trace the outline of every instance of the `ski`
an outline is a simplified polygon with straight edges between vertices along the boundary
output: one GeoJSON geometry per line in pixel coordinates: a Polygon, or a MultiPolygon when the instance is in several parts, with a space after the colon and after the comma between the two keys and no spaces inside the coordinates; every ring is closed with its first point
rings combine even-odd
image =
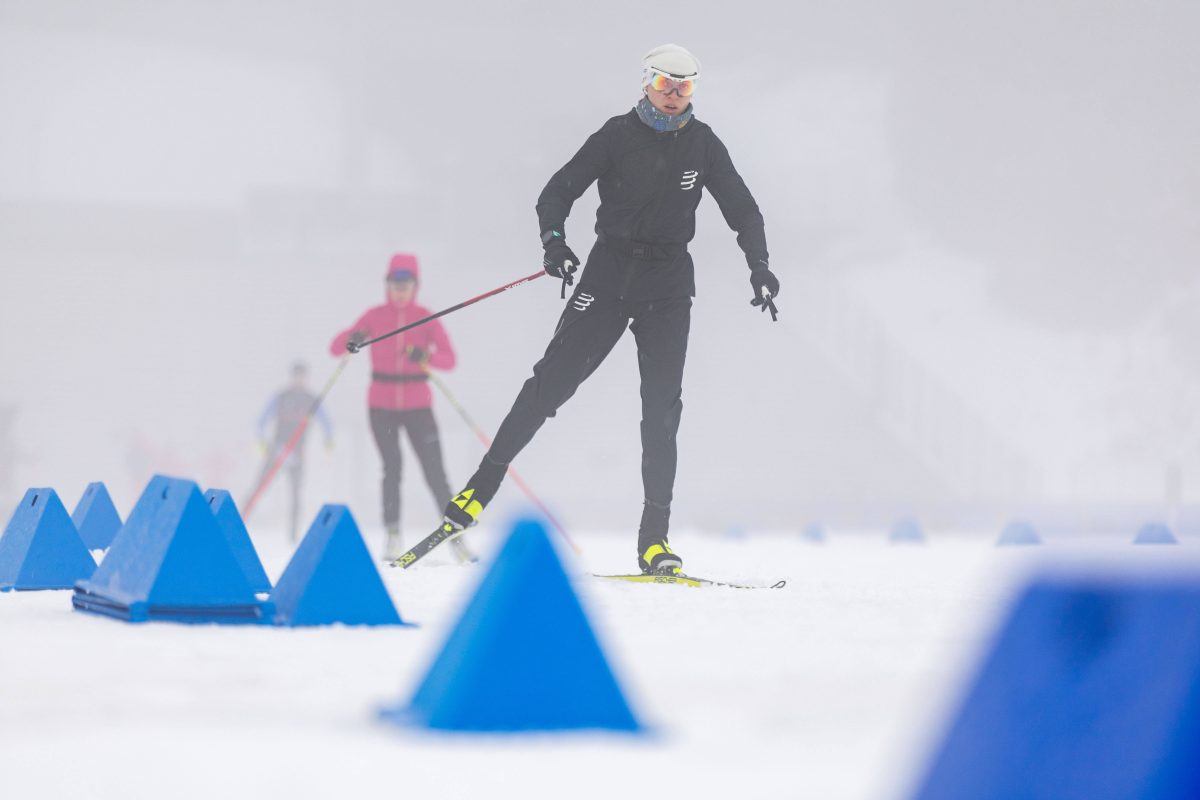
{"type": "Polygon", "coordinates": [[[390,566],[407,569],[444,542],[457,540],[466,530],[457,528],[448,522],[444,522],[439,528],[419,542],[412,548],[398,558],[390,562],[390,566]]]}
{"type": "Polygon", "coordinates": [[[778,589],[786,586],[786,580],[781,580],[769,585],[763,584],[742,584],[731,582],[719,581],[682,574],[670,575],[642,574],[612,575],[592,574],[593,577],[637,583],[645,583],[683,585],[695,587],[716,586],[741,589],[778,589]]]}

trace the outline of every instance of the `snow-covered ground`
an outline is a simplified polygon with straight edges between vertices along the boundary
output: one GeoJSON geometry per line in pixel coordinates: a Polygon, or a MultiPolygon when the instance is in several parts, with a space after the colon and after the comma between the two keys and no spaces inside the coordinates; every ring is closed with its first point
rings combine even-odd
{"type": "MultiPolygon", "coordinates": [[[[896,798],[906,795],[998,616],[1025,575],[1049,558],[1072,560],[1082,554],[1162,564],[1195,558],[1194,547],[1135,547],[1123,542],[1054,542],[1039,548],[995,548],[990,537],[935,534],[927,545],[889,546],[880,532],[834,532],[826,545],[810,545],[795,534],[761,533],[735,537],[678,531],[673,537],[693,574],[747,581],[788,580],[785,589],[752,591],[624,584],[580,577],[576,584],[637,714],[655,730],[651,735],[459,736],[392,727],[375,721],[376,708],[405,698],[416,685],[481,574],[481,567],[458,567],[441,551],[410,571],[387,570],[385,578],[402,615],[419,628],[291,630],[161,624],[131,625],[71,611],[69,592],[0,594],[0,797],[176,798],[181,797],[542,797],[605,798],[645,796],[664,789],[697,797],[896,798]]],[[[576,571],[629,571],[632,545],[627,537],[594,532],[577,535],[585,555],[567,563],[576,571]]],[[[259,542],[269,574],[277,578],[289,555],[279,536],[266,535],[259,542]]],[[[499,531],[474,533],[476,547],[488,552],[499,531]]]]}

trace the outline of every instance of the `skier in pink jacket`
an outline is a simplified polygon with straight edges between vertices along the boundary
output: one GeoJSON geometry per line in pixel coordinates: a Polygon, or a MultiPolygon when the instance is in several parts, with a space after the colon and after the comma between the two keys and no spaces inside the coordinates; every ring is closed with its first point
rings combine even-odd
{"type": "MultiPolygon", "coordinates": [[[[434,320],[404,333],[371,345],[372,380],[368,395],[369,416],[372,432],[383,462],[382,495],[382,514],[387,536],[384,558],[390,561],[404,553],[400,529],[402,456],[400,445],[400,429],[405,428],[421,466],[438,512],[449,501],[451,494],[444,467],[438,429],[431,409],[432,395],[427,382],[426,368],[449,370],[455,366],[457,356],[440,321],[434,320]]],[[[347,352],[347,343],[364,341],[430,315],[431,311],[415,302],[420,276],[417,259],[412,254],[399,253],[391,258],[386,276],[387,302],[369,309],[349,328],[337,335],[330,346],[331,355],[342,356],[347,352]]]]}

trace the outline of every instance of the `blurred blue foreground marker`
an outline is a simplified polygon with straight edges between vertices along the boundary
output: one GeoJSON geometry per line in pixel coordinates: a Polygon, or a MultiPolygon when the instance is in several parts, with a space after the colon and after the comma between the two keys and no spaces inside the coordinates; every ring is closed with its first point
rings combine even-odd
{"type": "Polygon", "coordinates": [[[591,729],[636,731],[640,728],[617,682],[544,527],[535,520],[518,522],[445,644],[408,704],[380,712],[384,719],[417,726],[452,731],[492,732],[591,729]]]}
{"type": "Polygon", "coordinates": [[[1200,578],[1138,577],[1044,578],[1033,583],[1018,600],[984,660],[915,798],[922,800],[1007,800],[1011,798],[1053,798],[1057,800],[1171,800],[1200,797],[1200,578]]]}

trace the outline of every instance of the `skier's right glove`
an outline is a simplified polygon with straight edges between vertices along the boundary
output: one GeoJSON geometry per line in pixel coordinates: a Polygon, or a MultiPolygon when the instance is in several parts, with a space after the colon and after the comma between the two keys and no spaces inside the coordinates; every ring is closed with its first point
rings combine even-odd
{"type": "Polygon", "coordinates": [[[579,259],[566,244],[562,233],[558,231],[546,231],[542,236],[544,251],[543,267],[546,273],[552,277],[562,280],[562,289],[561,296],[565,298],[565,288],[574,283],[573,273],[578,270],[579,259]]]}
{"type": "Polygon", "coordinates": [[[351,353],[356,353],[361,349],[361,345],[368,337],[367,333],[363,331],[354,331],[348,339],[346,346],[347,351],[351,353]]]}

